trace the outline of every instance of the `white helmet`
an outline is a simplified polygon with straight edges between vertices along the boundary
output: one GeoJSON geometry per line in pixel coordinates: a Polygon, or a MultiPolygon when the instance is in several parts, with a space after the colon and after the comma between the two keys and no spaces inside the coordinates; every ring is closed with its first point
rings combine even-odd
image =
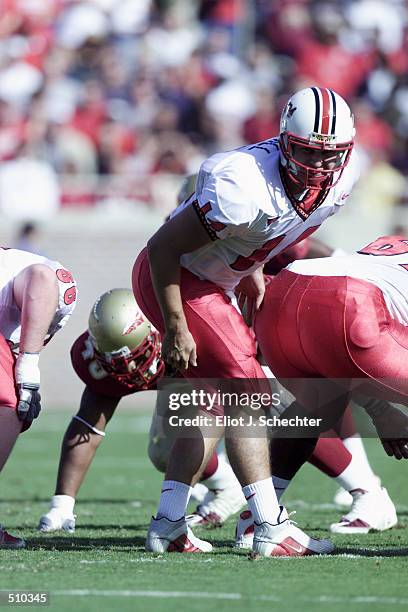
{"type": "Polygon", "coordinates": [[[333,187],[338,181],[349,160],[354,141],[355,132],[353,115],[349,107],[342,97],[330,89],[313,86],[302,90],[293,95],[288,101],[281,115],[280,134],[281,162],[290,178],[296,183],[307,189],[328,189],[333,187]],[[316,151],[321,151],[319,158],[322,165],[318,168],[307,163],[307,156],[316,156],[316,151]]]}

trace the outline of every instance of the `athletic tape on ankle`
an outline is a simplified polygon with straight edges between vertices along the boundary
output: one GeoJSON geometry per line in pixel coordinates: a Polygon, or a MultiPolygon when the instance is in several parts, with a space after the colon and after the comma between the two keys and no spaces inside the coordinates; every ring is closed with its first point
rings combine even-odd
{"type": "Polygon", "coordinates": [[[91,430],[98,435],[105,437],[106,435],[106,433],[89,424],[89,423],[82,418],[76,415],[71,418],[78,420],[85,425],[91,430]]]}

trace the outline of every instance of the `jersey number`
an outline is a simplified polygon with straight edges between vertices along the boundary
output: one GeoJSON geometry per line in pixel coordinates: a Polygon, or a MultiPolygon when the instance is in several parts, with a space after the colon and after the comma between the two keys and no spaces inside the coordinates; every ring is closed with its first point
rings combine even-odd
{"type": "MultiPolygon", "coordinates": [[[[287,235],[283,234],[268,241],[261,247],[257,249],[247,257],[240,256],[229,266],[233,269],[239,271],[244,271],[252,267],[257,262],[262,262],[267,258],[269,254],[287,235]]],[[[306,230],[294,241],[285,247],[284,251],[306,238],[319,228],[319,226],[312,226],[306,230]]]]}
{"type": "MultiPolygon", "coordinates": [[[[408,239],[402,237],[388,236],[379,238],[362,249],[357,253],[378,256],[386,256],[399,255],[408,253],[408,239]]],[[[405,269],[408,270],[408,264],[398,264],[405,269]]]]}

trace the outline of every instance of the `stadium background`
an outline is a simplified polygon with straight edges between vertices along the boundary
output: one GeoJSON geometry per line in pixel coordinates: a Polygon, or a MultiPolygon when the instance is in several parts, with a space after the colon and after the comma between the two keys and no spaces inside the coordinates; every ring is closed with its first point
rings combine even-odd
{"type": "MultiPolygon", "coordinates": [[[[67,352],[73,340],[85,329],[90,306],[101,292],[116,286],[129,286],[132,263],[146,240],[173,207],[184,175],[197,171],[202,160],[214,152],[277,135],[283,101],[294,91],[310,84],[331,87],[345,98],[355,112],[358,148],[364,173],[344,211],[317,233],[319,238],[348,251],[385,233],[402,232],[408,227],[408,5],[404,0],[92,0],[2,0],[0,18],[0,244],[21,246],[21,226],[28,221],[35,225],[36,235],[27,247],[60,260],[78,279],[80,294],[78,309],[67,327],[58,334],[41,357],[42,387],[45,409],[76,410],[82,389],[70,366],[67,352]]],[[[154,395],[142,394],[142,398],[127,398],[127,406],[152,406],[154,395]]],[[[63,433],[68,412],[60,421],[63,433]]]]}

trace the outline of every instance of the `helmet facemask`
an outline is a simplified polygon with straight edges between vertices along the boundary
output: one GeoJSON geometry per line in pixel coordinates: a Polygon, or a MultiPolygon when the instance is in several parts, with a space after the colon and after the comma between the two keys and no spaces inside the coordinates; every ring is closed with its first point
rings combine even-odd
{"type": "Polygon", "coordinates": [[[133,350],[126,346],[114,351],[102,353],[96,348],[94,339],[90,335],[94,348],[94,354],[95,358],[105,371],[122,384],[132,387],[136,387],[140,389],[145,389],[150,388],[155,381],[163,375],[164,371],[164,363],[160,355],[161,345],[159,335],[157,331],[152,330],[150,335],[146,337],[142,344],[133,350]]]}
{"type": "Polygon", "coordinates": [[[352,141],[338,144],[328,141],[328,136],[317,134],[312,134],[309,140],[297,136],[289,133],[282,133],[280,137],[281,150],[284,161],[283,165],[289,178],[304,189],[317,190],[333,188],[339,181],[343,171],[349,161],[354,142],[352,141]],[[317,167],[307,163],[307,157],[319,160],[321,164],[317,167]]]}

